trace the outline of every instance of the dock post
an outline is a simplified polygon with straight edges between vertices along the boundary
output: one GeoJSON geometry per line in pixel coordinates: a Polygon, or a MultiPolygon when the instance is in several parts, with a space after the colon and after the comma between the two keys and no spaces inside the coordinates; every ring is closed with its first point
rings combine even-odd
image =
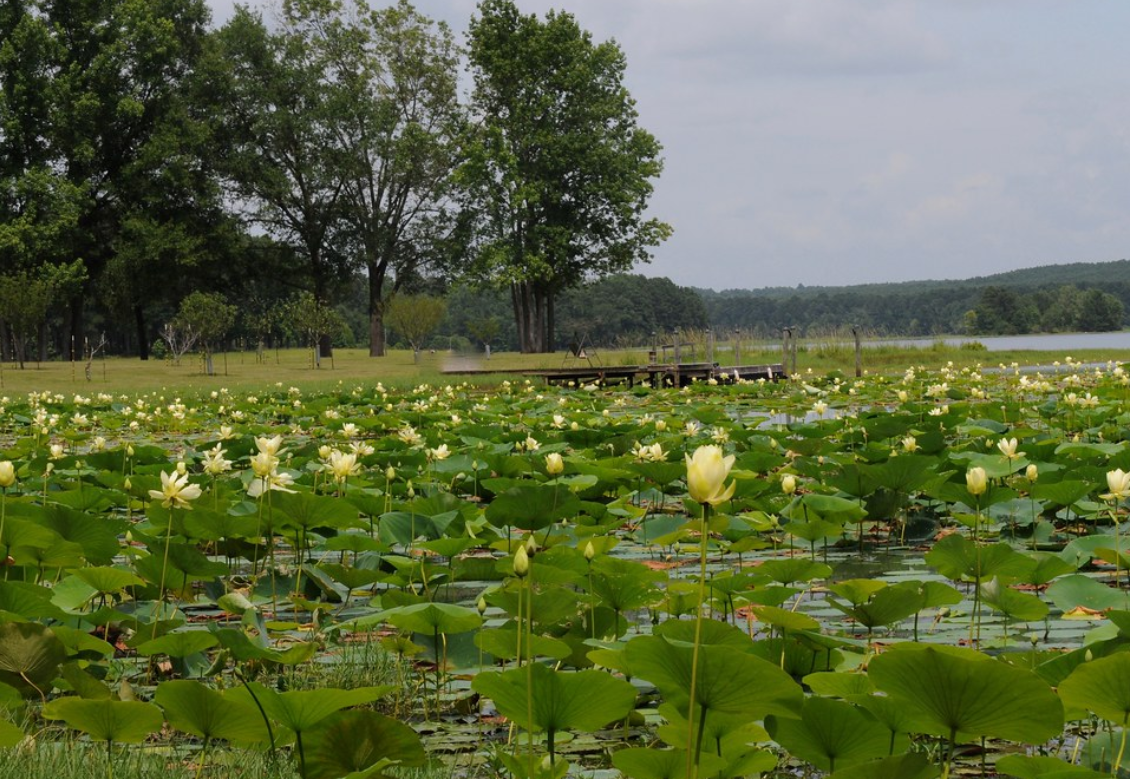
{"type": "Polygon", "coordinates": [[[858,326],[853,326],[852,331],[855,343],[855,376],[859,379],[862,375],[862,356],[861,337],[858,326]]]}
{"type": "Polygon", "coordinates": [[[679,364],[681,360],[681,354],[680,331],[677,327],[673,333],[674,384],[677,389],[681,384],[681,378],[679,374],[679,364]]]}
{"type": "Polygon", "coordinates": [[[734,330],[734,342],[733,346],[734,360],[734,366],[738,368],[741,364],[740,357],[740,329],[736,328],[734,330]]]}
{"type": "Polygon", "coordinates": [[[789,368],[791,329],[788,327],[782,327],[782,344],[781,348],[782,362],[782,366],[786,373],[790,373],[789,368]]]}
{"type": "Polygon", "coordinates": [[[794,375],[797,373],[797,339],[794,330],[797,326],[792,326],[790,329],[791,355],[791,374],[794,375]]]}
{"type": "Polygon", "coordinates": [[[712,365],[714,364],[714,348],[715,346],[714,333],[713,329],[708,329],[707,334],[707,348],[708,352],[706,362],[712,365]]]}

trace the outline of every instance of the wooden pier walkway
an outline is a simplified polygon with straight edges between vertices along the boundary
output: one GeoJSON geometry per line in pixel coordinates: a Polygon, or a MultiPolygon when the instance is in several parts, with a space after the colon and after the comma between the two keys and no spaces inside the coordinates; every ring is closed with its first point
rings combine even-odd
{"type": "Polygon", "coordinates": [[[585,384],[625,384],[630,387],[638,383],[653,386],[686,386],[697,381],[707,381],[713,378],[720,383],[733,383],[739,380],[752,381],[760,379],[775,381],[786,376],[782,364],[749,365],[724,367],[714,363],[653,363],[645,365],[589,365],[521,370],[459,369],[444,369],[443,374],[462,375],[484,375],[504,373],[540,377],[550,385],[585,384]]]}

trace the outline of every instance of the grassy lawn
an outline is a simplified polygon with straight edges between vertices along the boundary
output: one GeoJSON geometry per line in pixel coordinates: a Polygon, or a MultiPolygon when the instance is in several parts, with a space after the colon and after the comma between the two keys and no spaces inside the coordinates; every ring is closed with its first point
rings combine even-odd
{"type": "MultiPolygon", "coordinates": [[[[382,358],[370,358],[364,349],[336,349],[333,359],[323,359],[320,368],[313,368],[310,350],[292,349],[266,352],[260,362],[253,353],[230,353],[214,357],[216,376],[205,375],[199,356],[186,356],[178,366],[166,361],[111,357],[94,361],[89,382],[82,362],[29,362],[22,371],[10,362],[0,367],[0,394],[14,396],[44,390],[62,394],[133,393],[160,390],[189,394],[195,391],[206,393],[221,387],[251,389],[277,384],[296,386],[308,392],[332,389],[340,384],[370,384],[381,382],[390,387],[410,387],[420,383],[445,384],[469,379],[477,384],[494,385],[508,377],[504,374],[485,374],[480,371],[518,371],[586,364],[566,357],[563,353],[536,355],[496,352],[489,362],[482,357],[423,352],[417,365],[410,351],[394,350],[382,358]],[[446,368],[473,371],[468,377],[443,372],[446,368]]],[[[1067,357],[1057,352],[1026,351],[986,352],[947,346],[939,343],[920,348],[895,345],[870,346],[863,350],[863,369],[869,373],[901,372],[910,366],[939,367],[951,362],[956,368],[1005,365],[1050,365],[1067,357]]],[[[838,370],[852,376],[855,367],[854,346],[848,342],[824,341],[800,346],[797,371],[822,374],[838,370]]],[[[646,350],[599,350],[592,355],[593,364],[613,366],[647,363],[646,350]]],[[[781,359],[779,344],[742,343],[740,355],[742,364],[778,363],[781,359]]],[[[1130,362],[1130,352],[1123,350],[1074,350],[1072,359],[1082,362],[1130,362]]],[[[718,344],[714,360],[725,366],[734,363],[729,344],[718,344]]],[[[683,361],[702,361],[707,356],[704,347],[684,348],[683,361]]]]}

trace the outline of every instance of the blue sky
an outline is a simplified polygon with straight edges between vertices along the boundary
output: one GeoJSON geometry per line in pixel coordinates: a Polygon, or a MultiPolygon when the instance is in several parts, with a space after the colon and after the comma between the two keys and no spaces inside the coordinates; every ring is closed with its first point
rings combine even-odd
{"type": "MultiPolygon", "coordinates": [[[[674,225],[675,233],[639,271],[689,285],[720,289],[962,278],[1051,263],[1111,261],[1130,257],[1130,64],[1124,37],[1130,28],[1130,3],[1109,0],[516,0],[524,11],[541,14],[552,7],[571,12],[597,39],[616,38],[628,58],[628,81],[644,126],[662,141],[666,168],[652,199],[652,214],[674,225]]],[[[475,0],[417,0],[418,10],[449,23],[462,40],[475,0]]],[[[208,0],[219,24],[231,14],[231,0],[208,0]]]]}

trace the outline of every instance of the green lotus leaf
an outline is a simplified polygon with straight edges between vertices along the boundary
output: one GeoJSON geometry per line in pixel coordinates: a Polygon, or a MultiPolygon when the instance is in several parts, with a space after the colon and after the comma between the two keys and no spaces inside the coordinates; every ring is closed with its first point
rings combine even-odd
{"type": "Polygon", "coordinates": [[[1111,655],[1080,664],[1060,684],[1058,688],[1060,697],[1066,705],[1084,709],[1123,727],[1130,723],[1130,653],[1118,652],[1111,655]]]}
{"type": "Polygon", "coordinates": [[[372,711],[359,710],[338,712],[324,719],[319,726],[309,732],[305,749],[305,779],[338,779],[347,776],[351,779],[367,779],[387,776],[382,773],[386,768],[397,766],[416,767],[426,764],[426,756],[419,737],[411,727],[391,718],[372,711]]]}
{"type": "MultiPolygon", "coordinates": [[[[751,719],[760,719],[769,714],[792,716],[799,711],[803,697],[801,689],[779,666],[740,650],[723,645],[704,645],[699,648],[694,696],[696,705],[721,713],[743,715],[751,719]]],[[[626,653],[629,665],[636,675],[655,684],[667,700],[685,708],[690,698],[693,645],[656,636],[640,636],[627,643],[626,653]]]]}
{"type": "Polygon", "coordinates": [[[164,710],[166,719],[172,727],[208,740],[221,739],[238,743],[265,743],[269,741],[269,735],[265,723],[256,708],[228,698],[198,682],[186,680],[176,680],[159,683],[153,700],[164,710]]]}
{"type": "Polygon", "coordinates": [[[1076,766],[1054,757],[1019,755],[1005,755],[997,762],[996,767],[999,772],[1017,779],[1109,779],[1110,773],[1102,773],[1080,766],[1076,766]]]}
{"type": "MultiPolygon", "coordinates": [[[[688,753],[686,749],[657,749],[641,747],[631,747],[618,750],[612,754],[612,765],[626,776],[636,779],[685,779],[688,775],[688,753]]],[[[716,755],[705,752],[699,756],[698,776],[715,776],[726,767],[726,762],[716,755]]]]}
{"type": "Polygon", "coordinates": [[[88,734],[95,740],[124,743],[141,743],[152,734],[161,730],[164,720],[161,709],[152,704],[134,701],[123,701],[111,699],[91,700],[75,697],[65,697],[48,702],[44,707],[43,713],[46,718],[63,720],[70,727],[88,734]]]}
{"type": "Polygon", "coordinates": [[[551,749],[554,734],[572,730],[597,730],[608,724],[624,718],[631,711],[636,699],[635,688],[629,683],[602,671],[592,670],[573,672],[554,671],[538,662],[527,667],[498,672],[480,673],[472,683],[472,689],[492,699],[501,713],[524,729],[536,732],[545,732],[551,749]]]}
{"type": "Polygon", "coordinates": [[[51,629],[37,623],[7,623],[0,626],[0,682],[15,688],[26,696],[32,695],[41,696],[46,693],[48,684],[57,676],[60,664],[68,658],[65,646],[51,629]]]}
{"type": "MultiPolygon", "coordinates": [[[[792,754],[809,762],[821,769],[834,772],[837,766],[843,767],[889,755],[892,750],[891,735],[887,728],[866,712],[846,702],[811,696],[805,702],[799,719],[769,715],[764,723],[771,737],[792,754]]],[[[908,744],[904,737],[903,750],[908,744]]]]}
{"type": "Polygon", "coordinates": [[[883,758],[878,760],[862,763],[838,771],[829,779],[935,779],[942,770],[930,762],[928,756],[922,752],[909,752],[903,754],[883,758]]]}
{"type": "Polygon", "coordinates": [[[486,509],[486,519],[496,527],[508,526],[525,530],[541,530],[566,517],[575,516],[580,510],[580,500],[571,490],[558,488],[552,485],[522,485],[507,490],[492,501],[486,509]]]}
{"type": "Polygon", "coordinates": [[[998,662],[971,650],[909,643],[898,645],[870,661],[868,672],[878,689],[888,694],[893,701],[907,709],[923,732],[953,738],[958,734],[999,738],[1029,743],[1041,743],[1062,731],[1064,719],[1063,705],[1048,685],[1034,673],[998,662]]]}

